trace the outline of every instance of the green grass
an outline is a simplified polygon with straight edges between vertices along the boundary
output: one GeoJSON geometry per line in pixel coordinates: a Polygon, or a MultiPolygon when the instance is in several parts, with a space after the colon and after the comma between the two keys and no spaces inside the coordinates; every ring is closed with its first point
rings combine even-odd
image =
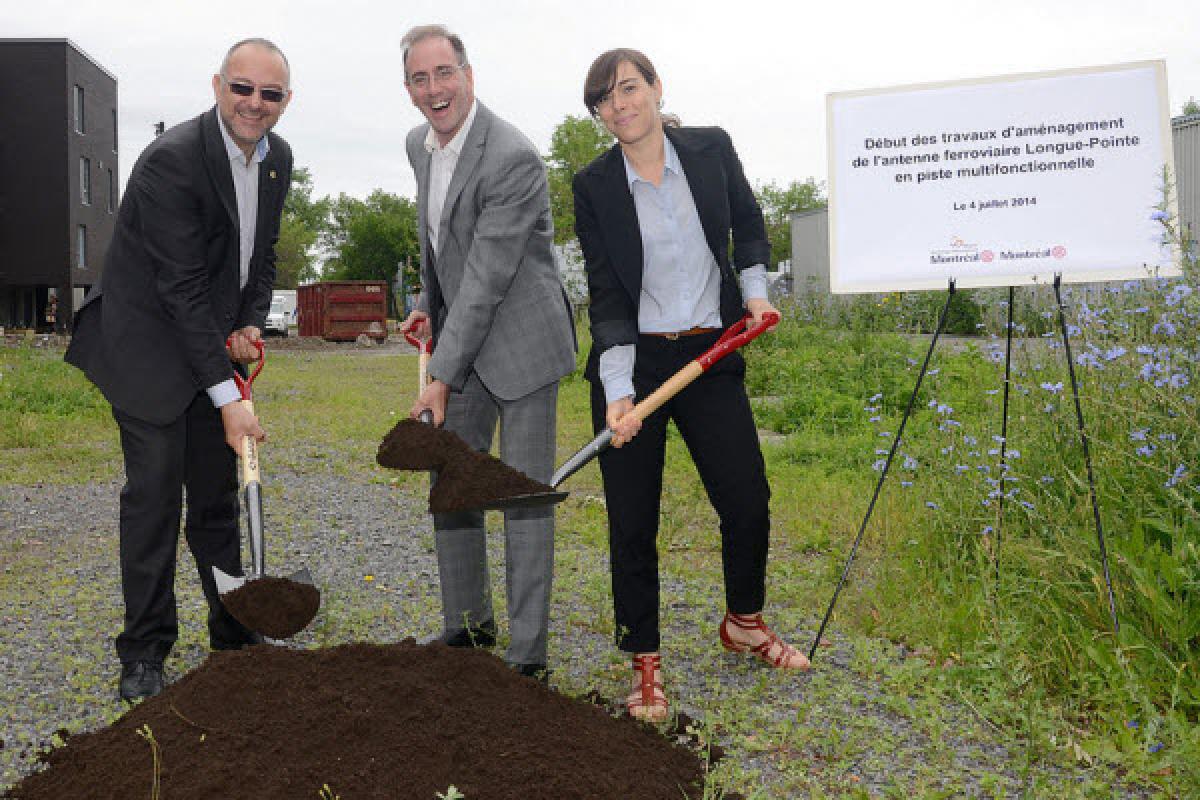
{"type": "MultiPolygon", "coordinates": [[[[789,720],[767,719],[754,709],[766,698],[791,691],[779,676],[748,671],[744,689],[709,687],[704,726],[777,772],[779,784],[797,796],[865,796],[854,778],[894,750],[914,765],[912,780],[884,795],[939,797],[955,788],[952,739],[978,728],[1009,744],[1033,796],[1054,791],[1040,763],[1116,766],[1131,780],[1178,796],[1193,790],[1200,753],[1196,660],[1200,594],[1196,500],[1188,485],[1164,487],[1176,463],[1197,464],[1195,406],[1135,378],[1140,362],[1081,376],[1123,629],[1118,640],[1109,631],[1084,472],[1068,394],[1057,394],[1053,414],[1041,411],[1048,395],[1039,384],[1063,381],[1062,353],[1040,346],[1022,354],[1010,418],[1011,475],[1020,478],[1003,519],[999,581],[984,525],[998,526],[995,506],[984,507],[998,458],[986,454],[1000,421],[998,365],[985,358],[986,340],[973,347],[940,348],[878,504],[832,626],[855,647],[849,673],[817,670],[789,720]],[[1160,440],[1153,460],[1132,455],[1129,430],[1145,426],[1177,438],[1160,440]],[[871,718],[890,714],[910,724],[914,741],[893,741],[871,718]],[[906,643],[912,656],[899,662],[884,653],[886,640],[906,643]],[[827,708],[841,703],[847,712],[826,720],[827,708]],[[881,695],[863,706],[864,686],[881,695]]],[[[872,467],[888,449],[924,356],[925,341],[872,331],[840,332],[797,323],[794,314],[780,330],[748,347],[748,385],[765,439],[764,452],[773,492],[768,608],[780,627],[815,629],[879,477],[872,467]]],[[[303,445],[272,454],[270,439],[263,449],[264,469],[314,470],[423,491],[425,476],[387,472],[374,465],[374,449],[392,419],[406,415],[416,388],[413,356],[273,351],[254,391],[269,438],[303,445]]],[[[122,471],[115,427],[103,398],[55,351],[20,347],[0,349],[0,476],[8,484],[116,480],[122,471]]],[[[679,436],[669,439],[661,544],[663,570],[702,586],[721,586],[717,522],[679,436]]],[[[608,546],[599,470],[593,463],[571,478],[558,521],[560,536],[602,553],[608,546]]],[[[607,575],[588,568],[585,550],[562,549],[556,585],[577,595],[583,608],[568,624],[607,636],[612,623],[607,575]]],[[[664,617],[699,634],[664,646],[725,670],[709,645],[718,610],[707,596],[665,597],[664,617]]],[[[591,439],[587,386],[577,371],[560,389],[558,462],[591,439]]],[[[374,612],[359,611],[351,590],[329,598],[315,642],[341,641],[380,626],[374,612]]],[[[611,696],[624,694],[625,671],[615,654],[592,668],[586,680],[611,696]]],[[[739,759],[727,759],[713,781],[739,786],[745,779],[739,759]]],[[[1150,336],[1146,330],[1090,334],[1095,342],[1150,336]]],[[[393,611],[398,619],[436,616],[431,606],[393,611]]],[[[1073,797],[1109,796],[1103,785],[1072,787],[1073,797]]],[[[1010,779],[997,775],[989,784],[999,797],[1013,788],[1010,779]]]]}

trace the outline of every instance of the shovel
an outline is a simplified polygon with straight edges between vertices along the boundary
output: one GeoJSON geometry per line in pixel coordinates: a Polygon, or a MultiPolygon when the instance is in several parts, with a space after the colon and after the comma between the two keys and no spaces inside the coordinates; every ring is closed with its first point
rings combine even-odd
{"type": "MultiPolygon", "coordinates": [[[[766,330],[780,321],[780,315],[770,312],[763,315],[761,324],[747,329],[748,321],[753,317],[749,313],[725,331],[713,346],[677,372],[652,393],[634,406],[628,413],[640,421],[644,420],[725,356],[756,338],[766,330]]],[[[560,467],[553,475],[549,486],[556,489],[564,481],[609,447],[614,434],[611,428],[606,428],[560,467]]]]}
{"type": "MultiPolygon", "coordinates": [[[[546,506],[556,504],[566,498],[567,492],[551,491],[542,491],[481,500],[472,504],[471,510],[503,510],[546,506]]],[[[422,390],[428,383],[428,362],[431,356],[432,344],[430,340],[421,340],[406,331],[403,337],[418,350],[418,391],[422,390]]],[[[419,414],[418,421],[433,426],[433,415],[431,410],[426,409],[419,414]]],[[[450,468],[442,473],[438,480],[453,479],[453,464],[450,468]]],[[[497,462],[497,467],[508,468],[501,462],[497,462]]],[[[488,456],[489,460],[495,461],[492,457],[488,456]]]]}
{"type": "MultiPolygon", "coordinates": [[[[303,568],[284,579],[269,579],[273,591],[256,594],[251,598],[254,602],[243,608],[241,603],[227,604],[227,608],[237,620],[252,630],[274,638],[288,638],[309,625],[319,606],[319,592],[316,596],[316,604],[312,603],[313,581],[307,568],[303,568]],[[262,616],[272,610],[266,607],[284,608],[286,619],[278,619],[275,613],[268,622],[262,616]],[[299,589],[307,600],[298,607],[290,596],[295,594],[291,589],[299,589]]],[[[248,576],[231,576],[214,566],[213,573],[218,590],[224,602],[227,596],[244,587],[248,583],[265,578],[262,495],[257,444],[253,436],[245,436],[242,441],[242,471],[251,556],[251,570],[248,576]]],[[[250,386],[266,364],[262,341],[257,341],[258,364],[246,380],[235,371],[234,379],[241,396],[241,404],[253,414],[254,410],[250,386]]]]}

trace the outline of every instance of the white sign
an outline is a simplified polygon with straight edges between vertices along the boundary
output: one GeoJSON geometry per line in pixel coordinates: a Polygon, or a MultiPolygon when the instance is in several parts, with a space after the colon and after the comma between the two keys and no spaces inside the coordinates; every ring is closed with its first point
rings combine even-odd
{"type": "Polygon", "coordinates": [[[1164,167],[1174,176],[1164,62],[1152,61],[1102,67],[828,95],[830,287],[836,293],[945,289],[952,278],[959,288],[1049,283],[1059,274],[1064,282],[1120,280],[1180,274],[1171,247],[1164,245],[1164,224],[1154,214],[1163,201],[1164,167]]]}

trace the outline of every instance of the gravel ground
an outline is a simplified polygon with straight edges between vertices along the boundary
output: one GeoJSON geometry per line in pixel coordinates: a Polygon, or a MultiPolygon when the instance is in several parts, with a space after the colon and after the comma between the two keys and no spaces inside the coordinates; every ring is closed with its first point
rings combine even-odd
{"type": "MultiPolygon", "coordinates": [[[[834,794],[970,796],[1114,796],[1103,773],[1046,764],[999,734],[966,706],[943,701],[919,689],[927,665],[887,642],[833,636],[810,676],[783,675],[720,651],[715,628],[722,607],[720,590],[688,574],[664,578],[664,648],[668,693],[677,707],[714,724],[709,735],[730,753],[722,764],[730,782],[759,798],[834,794]]],[[[106,725],[123,711],[114,694],[118,664],[110,643],[122,616],[116,566],[117,483],[76,486],[0,486],[0,618],[5,636],[0,658],[0,788],[34,768],[29,753],[63,727],[74,732],[106,725]]],[[[421,488],[380,471],[344,474],[321,462],[313,466],[266,475],[267,572],[278,575],[308,565],[324,594],[322,613],[291,645],[314,648],[349,641],[394,641],[407,636],[430,637],[440,630],[435,556],[421,488]]],[[[573,695],[594,689],[606,697],[623,696],[626,668],[610,644],[611,616],[606,555],[559,529],[551,645],[552,684],[573,695]]],[[[167,664],[168,677],[181,675],[206,658],[202,604],[191,558],[181,555],[177,584],[182,636],[167,664]]],[[[771,619],[782,635],[798,644],[812,641],[818,609],[779,609],[771,619]]],[[[504,621],[502,538],[490,538],[498,620],[504,621]]],[[[297,452],[281,462],[300,464],[307,457],[297,452]]]]}

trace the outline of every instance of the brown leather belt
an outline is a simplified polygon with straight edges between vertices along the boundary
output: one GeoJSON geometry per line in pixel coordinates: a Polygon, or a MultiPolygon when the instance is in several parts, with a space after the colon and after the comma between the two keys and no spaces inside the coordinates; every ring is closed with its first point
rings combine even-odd
{"type": "Polygon", "coordinates": [[[719,332],[720,328],[700,327],[694,327],[687,330],[672,332],[643,332],[642,335],[653,336],[663,338],[670,340],[676,340],[681,337],[708,334],[719,332]]]}

